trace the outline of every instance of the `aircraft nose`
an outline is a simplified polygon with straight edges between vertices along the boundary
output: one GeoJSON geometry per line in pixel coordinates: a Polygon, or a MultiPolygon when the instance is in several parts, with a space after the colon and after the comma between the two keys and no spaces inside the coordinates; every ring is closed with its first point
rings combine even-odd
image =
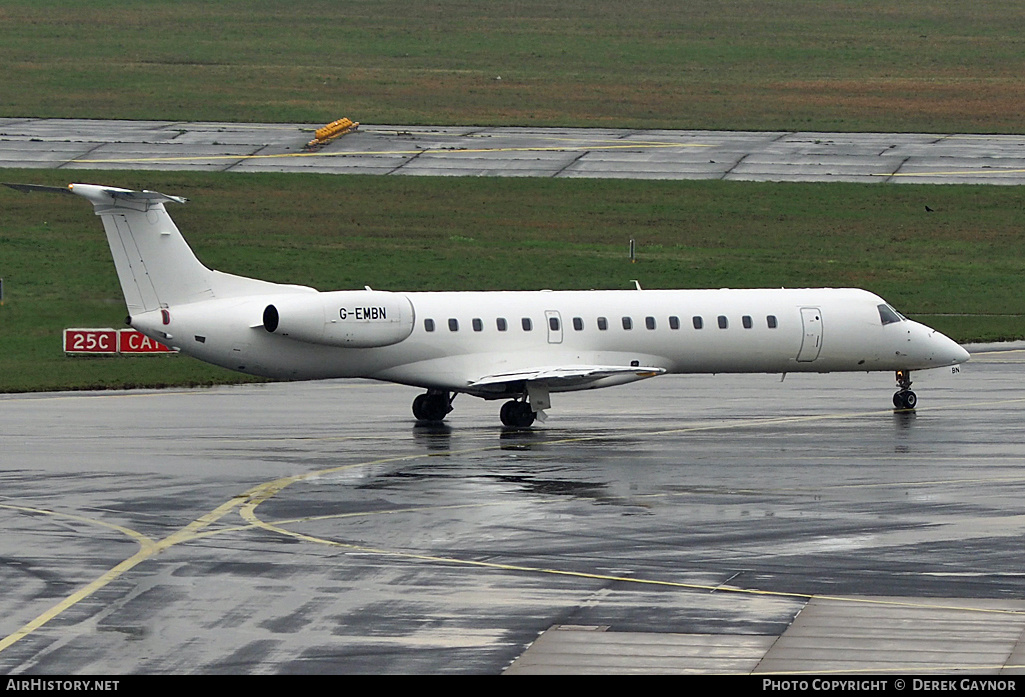
{"type": "Polygon", "coordinates": [[[951,339],[939,332],[934,330],[931,338],[936,347],[934,354],[935,359],[943,365],[954,365],[966,362],[970,359],[970,355],[968,351],[951,339]]]}
{"type": "Polygon", "coordinates": [[[954,342],[952,363],[959,364],[968,361],[971,357],[969,352],[961,346],[955,343],[954,342]]]}
{"type": "Polygon", "coordinates": [[[956,365],[970,360],[970,354],[956,342],[940,332],[925,325],[914,322],[909,332],[911,336],[911,342],[919,347],[917,354],[924,367],[939,367],[956,365]]]}

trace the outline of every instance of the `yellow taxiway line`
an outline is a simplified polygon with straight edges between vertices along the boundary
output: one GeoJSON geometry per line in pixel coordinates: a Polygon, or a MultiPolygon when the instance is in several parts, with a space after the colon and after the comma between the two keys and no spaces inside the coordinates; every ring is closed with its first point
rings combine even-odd
{"type": "Polygon", "coordinates": [[[531,152],[577,152],[639,149],[701,148],[713,146],[706,144],[639,142],[626,143],[619,142],[615,144],[597,144],[485,148],[441,147],[407,150],[375,150],[322,152],[297,152],[289,153],[240,155],[201,155],[162,157],[135,157],[100,159],[83,158],[70,160],[73,164],[107,164],[161,162],[212,162],[230,160],[248,160],[298,158],[318,158],[360,156],[414,156],[435,155],[462,155],[467,154],[531,152]]]}

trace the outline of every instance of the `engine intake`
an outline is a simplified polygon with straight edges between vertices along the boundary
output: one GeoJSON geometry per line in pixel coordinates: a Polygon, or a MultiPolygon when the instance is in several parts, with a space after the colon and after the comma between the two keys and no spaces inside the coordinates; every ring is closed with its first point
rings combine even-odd
{"type": "Polygon", "coordinates": [[[268,332],[273,333],[277,330],[280,318],[278,311],[275,306],[272,304],[266,307],[263,314],[263,323],[264,327],[268,332]]]}

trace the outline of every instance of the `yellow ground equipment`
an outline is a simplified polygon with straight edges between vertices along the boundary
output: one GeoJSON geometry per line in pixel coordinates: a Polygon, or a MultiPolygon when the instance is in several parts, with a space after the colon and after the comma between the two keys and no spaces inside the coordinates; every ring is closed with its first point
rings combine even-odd
{"type": "Polygon", "coordinates": [[[306,145],[307,149],[313,149],[319,147],[336,138],[356,130],[360,124],[348,118],[342,118],[315,130],[315,138],[306,145]]]}

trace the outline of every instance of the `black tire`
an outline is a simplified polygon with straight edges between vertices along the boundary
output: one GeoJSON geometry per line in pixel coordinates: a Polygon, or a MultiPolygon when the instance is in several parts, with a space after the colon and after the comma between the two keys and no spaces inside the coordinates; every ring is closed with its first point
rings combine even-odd
{"type": "Polygon", "coordinates": [[[894,394],[893,399],[893,404],[896,409],[907,410],[914,410],[917,404],[917,397],[915,393],[909,390],[903,390],[894,394]]]}
{"type": "Polygon", "coordinates": [[[500,417],[503,425],[518,428],[525,428],[531,426],[535,420],[536,416],[529,403],[525,402],[520,402],[515,400],[504,403],[500,411],[500,417]]]}
{"type": "Polygon", "coordinates": [[[451,410],[450,401],[448,395],[444,393],[439,394],[431,393],[426,393],[417,396],[413,401],[412,410],[416,419],[420,421],[425,421],[438,422],[442,421],[451,410]]]}
{"type": "Polygon", "coordinates": [[[904,401],[904,408],[911,410],[915,410],[917,403],[917,398],[916,394],[912,391],[909,390],[904,393],[903,403],[904,401]]]}
{"type": "Polygon", "coordinates": [[[426,418],[424,410],[424,404],[427,398],[427,394],[421,394],[414,399],[412,405],[412,410],[414,417],[418,420],[425,420],[426,418]]]}
{"type": "Polygon", "coordinates": [[[426,395],[423,412],[425,420],[432,421],[442,421],[451,409],[447,394],[429,394],[426,395]]]}
{"type": "Polygon", "coordinates": [[[500,418],[503,425],[510,426],[515,426],[512,412],[517,402],[513,401],[510,401],[503,404],[500,410],[500,418]]]}
{"type": "Polygon", "coordinates": [[[516,407],[510,411],[514,419],[514,426],[524,428],[531,426],[535,419],[535,414],[528,402],[515,402],[516,407]]]}

